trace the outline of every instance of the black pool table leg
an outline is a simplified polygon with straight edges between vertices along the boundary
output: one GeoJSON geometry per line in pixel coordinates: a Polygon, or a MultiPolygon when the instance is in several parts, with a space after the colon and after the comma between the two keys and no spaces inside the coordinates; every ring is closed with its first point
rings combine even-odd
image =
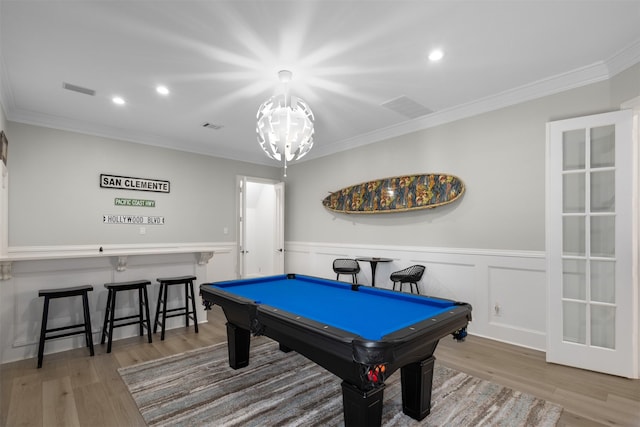
{"type": "Polygon", "coordinates": [[[239,327],[231,323],[227,323],[228,352],[229,354],[229,364],[231,368],[236,369],[242,368],[248,366],[249,362],[250,340],[250,331],[239,327]]]}
{"type": "Polygon", "coordinates": [[[292,351],[292,349],[280,343],[279,344],[279,350],[284,353],[288,353],[292,351]]]}
{"type": "Polygon", "coordinates": [[[421,420],[430,414],[433,372],[435,357],[432,356],[425,360],[407,365],[401,368],[402,398],[403,408],[403,412],[407,415],[417,420],[421,420]]]}
{"type": "Polygon", "coordinates": [[[342,383],[343,403],[345,427],[356,426],[380,426],[382,419],[382,411],[384,384],[378,387],[368,391],[362,391],[356,386],[343,381],[342,383]]]}

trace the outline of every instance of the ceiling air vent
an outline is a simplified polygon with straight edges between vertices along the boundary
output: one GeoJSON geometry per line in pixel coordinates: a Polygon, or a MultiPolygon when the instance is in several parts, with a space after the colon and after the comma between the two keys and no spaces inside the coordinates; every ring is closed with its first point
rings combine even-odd
{"type": "Polygon", "coordinates": [[[432,113],[434,111],[405,96],[401,96],[383,103],[380,105],[408,118],[413,119],[427,115],[432,113]]]}
{"type": "Polygon", "coordinates": [[[63,83],[63,88],[67,90],[73,91],[87,95],[94,96],[95,96],[96,91],[94,90],[75,85],[64,82],[63,83]]]}
{"type": "Polygon", "coordinates": [[[214,130],[218,130],[224,127],[223,125],[206,122],[207,123],[202,124],[202,127],[214,130]]]}

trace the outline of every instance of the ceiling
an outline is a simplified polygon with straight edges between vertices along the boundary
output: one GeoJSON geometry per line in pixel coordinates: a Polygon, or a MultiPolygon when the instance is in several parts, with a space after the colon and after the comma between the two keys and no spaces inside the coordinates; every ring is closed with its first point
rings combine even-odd
{"type": "Polygon", "coordinates": [[[457,1],[352,0],[348,1],[232,1],[0,0],[0,99],[9,120],[109,137],[255,163],[278,166],[262,152],[256,140],[255,123],[258,106],[280,88],[276,73],[282,69],[292,70],[291,92],[307,101],[316,116],[314,146],[307,158],[314,158],[559,91],[605,79],[640,61],[640,0],[568,1],[457,1]],[[390,101],[399,101],[399,107],[417,103],[423,115],[411,118],[386,105],[390,101]],[[429,51],[440,47],[445,55],[438,63],[427,59],[429,51]],[[65,83],[96,91],[93,96],[62,88],[65,83]],[[162,97],[154,89],[159,84],[167,85],[171,94],[162,97]],[[111,103],[115,94],[126,99],[125,106],[111,103]],[[221,128],[203,127],[206,122],[221,128]]]}

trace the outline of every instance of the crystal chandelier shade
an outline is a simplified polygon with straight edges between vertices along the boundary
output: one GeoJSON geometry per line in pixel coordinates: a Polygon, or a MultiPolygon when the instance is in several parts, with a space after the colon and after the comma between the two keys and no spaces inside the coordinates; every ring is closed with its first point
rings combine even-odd
{"type": "MultiPolygon", "coordinates": [[[[270,98],[261,105],[257,113],[257,124],[256,128],[258,141],[267,156],[278,161],[284,161],[285,177],[286,173],[287,162],[300,159],[309,152],[313,145],[314,123],[314,115],[307,103],[298,97],[290,95],[286,89],[283,93],[277,94],[270,98]]],[[[279,73],[281,81],[285,84],[291,76],[290,71],[284,70],[279,73]]]]}

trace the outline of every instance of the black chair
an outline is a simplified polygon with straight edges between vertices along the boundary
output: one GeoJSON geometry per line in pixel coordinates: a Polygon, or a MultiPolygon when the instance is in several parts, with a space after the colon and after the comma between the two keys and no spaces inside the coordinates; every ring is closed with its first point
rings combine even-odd
{"type": "Polygon", "coordinates": [[[357,284],[357,275],[360,271],[360,267],[358,262],[354,259],[346,259],[341,258],[333,260],[333,269],[336,274],[336,280],[340,280],[339,279],[340,274],[351,275],[354,284],[357,284]]]}
{"type": "Polygon", "coordinates": [[[93,286],[88,285],[74,287],[40,290],[38,295],[45,298],[43,309],[43,313],[39,343],[37,368],[42,368],[45,341],[51,339],[59,338],[79,334],[84,334],[87,346],[90,350],[90,356],[94,356],[94,351],[88,297],[88,292],[93,290],[93,286]],[[83,314],[84,322],[77,324],[49,329],[47,329],[49,303],[51,299],[69,297],[75,296],[81,296],[83,303],[83,314]],[[76,329],[75,331],[67,332],[54,335],[47,334],[72,329],[76,329]]]}
{"type": "Polygon", "coordinates": [[[425,267],[421,265],[414,265],[409,267],[391,274],[390,279],[393,283],[393,291],[396,287],[396,283],[399,283],[399,290],[402,291],[402,285],[405,283],[409,283],[412,294],[413,292],[413,285],[415,285],[416,293],[420,294],[417,282],[421,280],[422,277],[425,270],[425,267]]]}
{"type": "Polygon", "coordinates": [[[172,317],[181,316],[185,316],[186,327],[188,327],[190,317],[194,322],[195,332],[198,333],[198,326],[193,281],[197,280],[196,276],[181,276],[177,277],[158,278],[157,280],[160,284],[158,299],[154,324],[154,333],[156,333],[158,325],[161,325],[161,340],[164,340],[165,335],[166,319],[172,317]],[[172,285],[184,285],[185,306],[168,309],[167,304],[168,287],[172,285]],[[160,313],[163,314],[160,320],[160,313]]]}
{"type": "Polygon", "coordinates": [[[147,328],[148,342],[152,342],[149,308],[149,303],[147,291],[147,286],[152,283],[147,280],[110,283],[103,285],[108,291],[107,302],[101,338],[101,344],[105,343],[106,336],[108,335],[107,353],[111,353],[113,333],[114,328],[135,324],[139,324],[139,332],[140,336],[144,336],[144,328],[147,328]],[[138,301],[139,309],[137,314],[115,318],[116,297],[117,292],[136,290],[138,291],[138,301]]]}

